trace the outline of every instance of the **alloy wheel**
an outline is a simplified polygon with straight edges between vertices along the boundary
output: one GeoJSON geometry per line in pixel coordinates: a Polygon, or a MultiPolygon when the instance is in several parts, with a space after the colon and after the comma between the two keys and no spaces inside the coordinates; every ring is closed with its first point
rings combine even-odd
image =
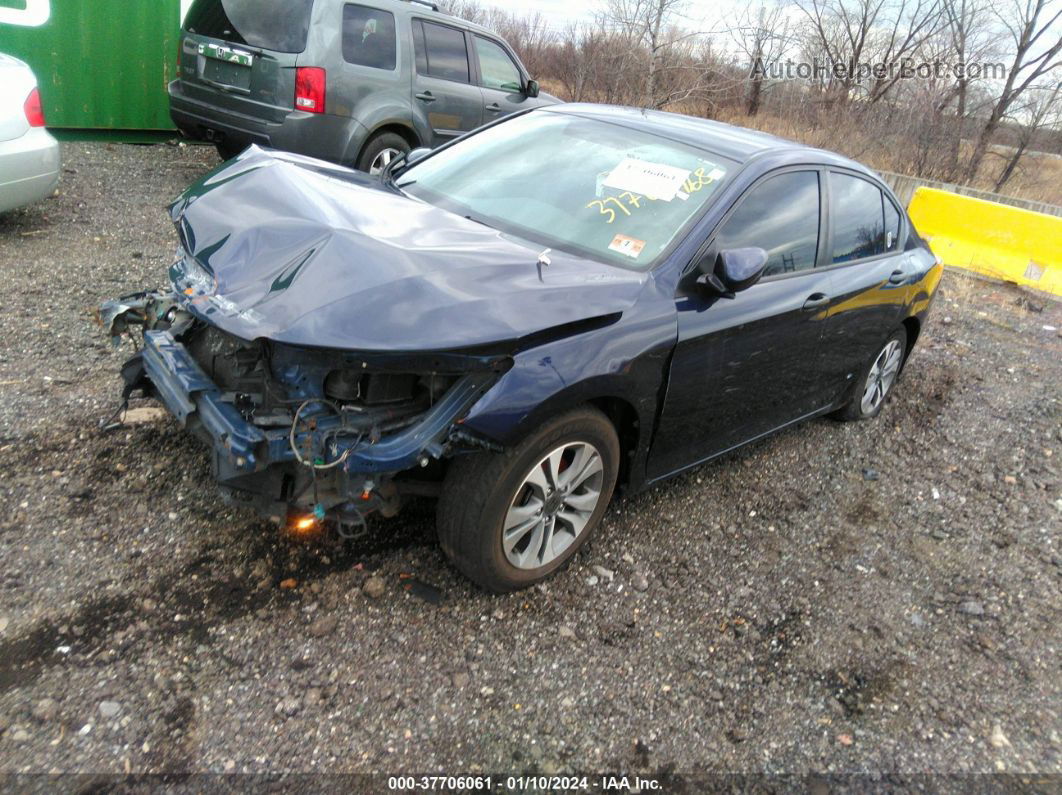
{"type": "Polygon", "coordinates": [[[860,406],[864,415],[869,415],[879,407],[888,391],[894,382],[898,373],[902,357],[902,349],[898,340],[890,340],[876,358],[868,374],[860,406]]]}
{"type": "Polygon", "coordinates": [[[586,528],[602,497],[604,470],[601,454],[592,444],[585,442],[570,442],[558,446],[539,461],[527,474],[514,496],[504,520],[501,539],[504,553],[510,564],[520,569],[538,569],[557,559],[575,542],[586,528]]]}
{"type": "Polygon", "coordinates": [[[370,165],[369,173],[372,175],[379,175],[387,165],[401,153],[397,148],[388,147],[381,150],[373,159],[370,165]]]}

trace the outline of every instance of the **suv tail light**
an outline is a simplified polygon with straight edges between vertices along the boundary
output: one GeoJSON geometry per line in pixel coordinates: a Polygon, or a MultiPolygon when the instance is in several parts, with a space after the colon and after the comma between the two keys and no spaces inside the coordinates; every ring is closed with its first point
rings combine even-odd
{"type": "Polygon", "coordinates": [[[325,109],[326,89],[325,90],[326,76],[325,69],[318,67],[300,67],[296,69],[295,92],[295,109],[315,113],[324,113],[325,109]]]}
{"type": "Polygon", "coordinates": [[[24,103],[24,111],[27,121],[31,127],[45,127],[45,119],[42,107],[38,88],[35,87],[30,93],[24,103]]]}

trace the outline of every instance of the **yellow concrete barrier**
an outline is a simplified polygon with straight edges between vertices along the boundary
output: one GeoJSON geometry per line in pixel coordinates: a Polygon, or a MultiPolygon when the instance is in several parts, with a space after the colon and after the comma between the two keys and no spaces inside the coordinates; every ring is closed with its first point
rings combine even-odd
{"type": "Polygon", "coordinates": [[[926,187],[918,187],[907,210],[919,234],[926,238],[935,254],[947,265],[960,267],[1062,296],[1062,218],[926,187]]]}

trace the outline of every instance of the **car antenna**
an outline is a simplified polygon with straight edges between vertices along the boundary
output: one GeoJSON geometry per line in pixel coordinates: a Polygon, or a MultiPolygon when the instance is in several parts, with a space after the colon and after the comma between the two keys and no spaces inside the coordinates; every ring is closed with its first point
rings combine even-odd
{"type": "Polygon", "coordinates": [[[537,265],[542,266],[547,266],[551,265],[551,260],[548,255],[552,249],[546,247],[538,256],[537,265]]]}

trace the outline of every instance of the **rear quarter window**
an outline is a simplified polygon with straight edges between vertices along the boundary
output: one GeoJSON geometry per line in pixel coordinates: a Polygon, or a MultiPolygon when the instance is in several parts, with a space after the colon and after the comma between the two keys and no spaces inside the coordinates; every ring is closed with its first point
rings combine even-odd
{"type": "Polygon", "coordinates": [[[185,29],[191,33],[274,51],[291,53],[302,52],[306,46],[311,14],[314,0],[196,0],[186,16],[185,29]]]}
{"type": "Polygon", "coordinates": [[[388,70],[396,69],[396,37],[395,18],[390,12],[347,3],[343,10],[343,25],[342,48],[344,60],[352,64],[388,70]]]}

